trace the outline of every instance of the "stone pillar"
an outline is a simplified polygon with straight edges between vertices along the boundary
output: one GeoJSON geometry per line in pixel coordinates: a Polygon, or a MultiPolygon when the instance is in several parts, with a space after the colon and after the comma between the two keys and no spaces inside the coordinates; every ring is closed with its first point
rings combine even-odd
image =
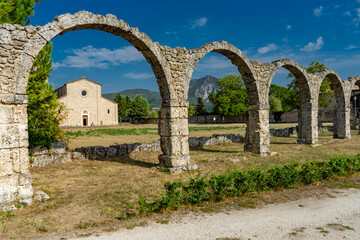
{"type": "Polygon", "coordinates": [[[33,192],[31,182],[31,176],[29,172],[28,139],[27,110],[27,95],[0,94],[0,206],[9,203],[17,202],[17,201],[31,204],[33,192]]]}
{"type": "Polygon", "coordinates": [[[160,164],[165,167],[172,168],[185,168],[189,166],[190,162],[189,148],[188,141],[188,102],[179,100],[162,100],[161,112],[160,117],[159,126],[159,130],[161,145],[161,147],[163,154],[159,156],[160,164]]]}
{"type": "Polygon", "coordinates": [[[351,139],[350,126],[350,108],[345,108],[347,109],[336,109],[334,113],[333,132],[333,137],[336,138],[347,139],[351,139]]]}
{"type": "Polygon", "coordinates": [[[270,151],[270,144],[269,121],[269,109],[264,107],[259,109],[259,107],[257,106],[250,107],[249,105],[248,111],[248,115],[246,133],[246,143],[244,147],[244,151],[257,153],[263,155],[268,155],[270,151]]]}
{"type": "Polygon", "coordinates": [[[310,103],[304,106],[304,103],[299,113],[298,135],[297,143],[301,143],[310,144],[314,144],[318,142],[318,107],[310,103]]]}

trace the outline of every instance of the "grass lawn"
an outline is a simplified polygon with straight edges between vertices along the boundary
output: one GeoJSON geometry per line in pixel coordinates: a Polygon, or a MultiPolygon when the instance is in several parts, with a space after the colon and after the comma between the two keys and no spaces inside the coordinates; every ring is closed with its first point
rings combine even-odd
{"type": "MultiPolygon", "coordinates": [[[[81,235],[94,228],[100,228],[104,231],[110,231],[120,226],[129,228],[147,223],[142,220],[137,221],[128,220],[127,216],[137,212],[136,208],[139,193],[150,199],[157,196],[163,192],[163,184],[167,181],[175,180],[181,178],[185,180],[189,174],[196,174],[197,172],[185,173],[173,175],[160,171],[156,168],[158,162],[157,157],[161,152],[150,153],[136,153],[105,161],[92,161],[74,162],[30,169],[33,179],[33,191],[42,190],[48,193],[52,199],[47,201],[27,206],[23,209],[0,215],[0,238],[30,238],[57,235],[68,232],[77,232],[81,235]]],[[[291,162],[297,162],[301,163],[314,160],[324,161],[335,155],[348,156],[353,156],[359,153],[360,137],[356,131],[352,131],[352,140],[333,139],[330,132],[320,134],[319,139],[320,147],[312,147],[308,145],[296,144],[296,137],[282,138],[271,137],[271,151],[278,152],[276,156],[262,157],[252,153],[244,153],[242,144],[234,143],[222,145],[209,146],[191,150],[191,162],[196,163],[203,174],[220,173],[230,170],[238,169],[261,168],[265,169],[273,166],[291,162]]],[[[75,146],[114,144],[110,141],[125,142],[150,142],[160,138],[156,133],[156,125],[138,125],[135,130],[133,125],[123,125],[121,129],[117,127],[110,131],[105,128],[79,129],[71,129],[72,132],[81,131],[82,133],[77,136],[73,136],[70,145],[73,149],[75,146]],[[129,133],[133,131],[140,131],[139,135],[129,133]],[[120,132],[120,134],[109,135],[108,133],[120,132]],[[144,135],[144,129],[151,129],[144,135]],[[89,130],[93,133],[86,134],[89,130]]],[[[207,136],[217,133],[245,133],[245,124],[232,124],[220,125],[190,125],[190,136],[207,136]]],[[[251,199],[241,199],[242,204],[238,203],[239,207],[247,206],[249,200],[254,201],[253,196],[247,196],[251,199]]],[[[275,127],[281,128],[291,126],[282,124],[275,127]]],[[[210,211],[213,207],[207,206],[205,211],[210,211]]]]}

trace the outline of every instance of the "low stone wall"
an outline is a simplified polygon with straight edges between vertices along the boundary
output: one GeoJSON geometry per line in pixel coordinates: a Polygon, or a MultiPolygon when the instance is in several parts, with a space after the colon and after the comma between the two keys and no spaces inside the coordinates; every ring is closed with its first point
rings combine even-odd
{"type": "MultiPolygon", "coordinates": [[[[298,128],[298,126],[294,127],[292,127],[281,129],[270,129],[270,135],[276,137],[286,137],[297,136],[298,128]]],[[[324,132],[328,131],[332,132],[333,130],[333,126],[324,126],[320,123],[319,122],[318,128],[319,132],[324,132]]]]}
{"type": "Polygon", "coordinates": [[[285,137],[296,136],[297,134],[297,128],[299,127],[295,126],[297,127],[293,127],[281,129],[270,129],[270,135],[276,137],[285,137]]]}
{"type": "Polygon", "coordinates": [[[45,166],[51,164],[59,164],[76,160],[78,161],[85,160],[85,159],[84,155],[78,152],[74,152],[68,151],[67,146],[66,148],[66,143],[62,142],[58,142],[51,145],[51,150],[48,149],[43,147],[37,147],[33,149],[29,150],[30,163],[31,167],[36,167],[45,166]]]}
{"type": "MultiPolygon", "coordinates": [[[[45,166],[51,164],[59,164],[72,161],[79,161],[87,159],[92,160],[100,160],[129,154],[133,152],[161,152],[160,140],[148,144],[146,143],[118,144],[107,147],[99,146],[93,146],[77,148],[72,152],[68,150],[64,142],[60,142],[56,144],[52,144],[51,150],[42,147],[38,147],[28,152],[30,153],[31,165],[33,167],[45,166]]],[[[235,142],[237,143],[241,143],[245,142],[245,138],[238,134],[215,134],[210,137],[189,137],[189,147],[198,147],[235,142]]]]}

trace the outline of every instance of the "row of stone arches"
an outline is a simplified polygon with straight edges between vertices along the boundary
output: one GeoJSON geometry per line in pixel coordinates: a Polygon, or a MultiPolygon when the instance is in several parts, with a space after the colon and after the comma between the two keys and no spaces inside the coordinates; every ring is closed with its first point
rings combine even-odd
{"type": "Polygon", "coordinates": [[[337,73],[331,70],[322,71],[314,74],[309,74],[295,62],[287,59],[266,63],[251,61],[236,47],[224,41],[209,43],[197,49],[171,48],[152,41],[148,36],[112,15],[101,16],[86,12],[79,12],[73,15],[67,14],[59,16],[52,22],[42,27],[12,25],[8,24],[0,26],[0,179],[0,203],[12,202],[17,199],[24,200],[32,197],[31,177],[29,170],[26,105],[27,106],[26,86],[33,61],[43,47],[52,39],[67,32],[85,29],[93,29],[107,32],[123,38],[140,51],[151,66],[158,83],[162,101],[159,125],[162,153],[159,157],[160,164],[170,167],[187,167],[190,163],[188,140],[188,103],[187,99],[190,81],[195,68],[199,61],[210,52],[214,52],[224,55],[237,67],[244,80],[248,92],[249,104],[245,151],[249,151],[265,155],[270,152],[269,123],[269,89],[273,76],[280,68],[284,68],[291,72],[296,78],[301,91],[302,105],[299,123],[299,133],[298,142],[313,144],[317,142],[317,116],[319,91],[321,82],[325,77],[329,77],[335,91],[337,110],[334,122],[335,129],[334,137],[345,138],[350,138],[350,98],[352,86],[360,81],[360,77],[354,77],[344,81],[340,79],[337,73]]]}

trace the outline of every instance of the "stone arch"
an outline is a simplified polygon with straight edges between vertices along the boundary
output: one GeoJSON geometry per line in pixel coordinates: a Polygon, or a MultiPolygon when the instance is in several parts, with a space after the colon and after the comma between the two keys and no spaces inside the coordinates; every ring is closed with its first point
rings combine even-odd
{"type": "Polygon", "coordinates": [[[317,86],[318,86],[316,94],[318,99],[320,94],[320,89],[322,81],[327,77],[331,81],[331,86],[335,93],[335,99],[336,103],[334,111],[333,128],[333,138],[346,138],[351,139],[350,126],[349,122],[350,120],[350,97],[348,102],[346,99],[346,92],[350,90],[350,96],[351,94],[351,89],[353,88],[349,88],[345,85],[350,85],[346,81],[342,81],[338,74],[335,71],[328,69],[317,72],[314,74],[318,82],[317,86]]]}
{"type": "Polygon", "coordinates": [[[248,93],[249,105],[254,105],[259,103],[259,95],[258,86],[254,78],[254,71],[251,63],[245,55],[237,48],[233,45],[228,43],[225,40],[220,42],[214,42],[206,44],[196,49],[192,50],[192,57],[190,66],[187,70],[187,83],[185,84],[186,88],[185,94],[188,94],[189,83],[196,66],[201,59],[206,55],[211,52],[215,52],[220,54],[228,58],[238,69],[244,80],[248,93]]]}
{"type": "Polygon", "coordinates": [[[17,89],[16,92],[22,94],[26,94],[26,85],[33,60],[44,46],[55,37],[71,31],[90,29],[104,31],[120,37],[128,41],[133,46],[142,53],[146,60],[151,66],[158,83],[159,89],[162,97],[170,98],[174,95],[174,91],[169,83],[171,77],[168,63],[160,51],[159,44],[152,41],[145,33],[139,32],[138,28],[130,27],[127,23],[122,20],[118,20],[114,15],[109,14],[105,16],[99,15],[84,11],[72,14],[64,14],[59,16],[52,22],[38,29],[37,30],[35,35],[31,37],[23,53],[18,59],[17,64],[23,71],[17,71],[16,80],[17,89]]]}
{"type": "Polygon", "coordinates": [[[276,73],[280,68],[284,68],[294,75],[297,81],[297,83],[300,89],[301,98],[302,104],[307,105],[310,101],[312,96],[310,90],[311,86],[309,82],[309,78],[307,73],[306,70],[299,66],[295,61],[287,59],[280,59],[282,60],[277,60],[272,62],[275,68],[274,69],[272,73],[270,74],[269,81],[267,84],[267,93],[265,94],[269,95],[270,85],[274,76],[276,73]]]}
{"type": "Polygon", "coordinates": [[[317,94],[318,96],[320,93],[320,86],[322,82],[326,77],[329,78],[330,82],[331,82],[331,86],[335,92],[335,97],[337,104],[338,107],[345,107],[345,97],[344,93],[343,82],[339,76],[335,71],[328,69],[324,70],[323,70],[316,73],[315,74],[319,81],[318,85],[317,94]]]}
{"type": "Polygon", "coordinates": [[[270,75],[267,90],[267,95],[268,97],[271,82],[274,76],[278,69],[282,67],[286,69],[294,75],[300,90],[301,102],[301,108],[298,112],[298,143],[302,143],[313,144],[318,141],[318,104],[314,89],[318,87],[315,81],[313,81],[313,77],[308,74],[305,69],[301,67],[294,61],[287,59],[281,59],[273,62],[274,70],[270,75]]]}

